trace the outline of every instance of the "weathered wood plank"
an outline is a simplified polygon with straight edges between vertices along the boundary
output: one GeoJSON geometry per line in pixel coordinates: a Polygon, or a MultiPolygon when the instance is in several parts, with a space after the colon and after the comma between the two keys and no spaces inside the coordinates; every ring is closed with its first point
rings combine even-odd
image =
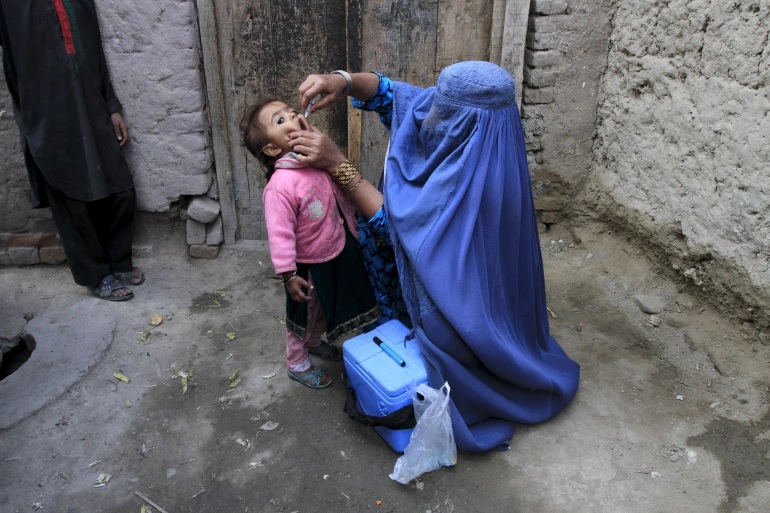
{"type": "Polygon", "coordinates": [[[523,76],[524,56],[530,5],[530,0],[494,0],[492,24],[490,39],[490,61],[500,65],[511,73],[516,82],[517,103],[521,108],[521,101],[523,85],[523,76]]]}
{"type": "MultiPolygon", "coordinates": [[[[397,81],[404,81],[424,87],[434,85],[436,73],[437,0],[429,0],[417,2],[410,0],[362,0],[362,30],[365,40],[362,51],[362,71],[381,71],[397,81]]],[[[378,183],[382,170],[389,134],[373,113],[365,113],[363,117],[361,135],[361,168],[367,178],[374,183],[378,183]]]]}
{"type": "Polygon", "coordinates": [[[260,178],[263,174],[261,168],[254,158],[250,156],[241,143],[241,137],[238,125],[241,116],[246,107],[246,98],[241,89],[234,86],[232,79],[237,40],[236,35],[236,26],[241,24],[240,8],[241,4],[240,0],[223,0],[216,3],[216,10],[220,39],[220,50],[221,64],[227,89],[225,108],[228,119],[228,127],[231,143],[230,152],[233,169],[234,189],[238,218],[238,239],[255,240],[265,237],[265,232],[262,211],[261,187],[260,178]]]}
{"type": "Polygon", "coordinates": [[[493,0],[492,13],[492,22],[490,30],[489,51],[489,60],[494,63],[499,64],[501,60],[502,49],[506,6],[508,0],[493,0]]]}
{"type": "MultiPolygon", "coordinates": [[[[260,97],[278,97],[294,105],[298,103],[297,87],[309,73],[326,72],[346,67],[345,46],[345,5],[337,0],[319,0],[312,2],[297,0],[283,0],[279,2],[268,0],[246,0],[238,2],[238,7],[233,16],[235,27],[234,31],[235,49],[232,77],[235,89],[243,89],[249,103],[260,97]]],[[[335,140],[344,144],[345,126],[345,112],[339,109],[315,114],[311,121],[321,128],[332,132],[335,140]]]]}
{"type": "Polygon", "coordinates": [[[490,33],[492,25],[493,9],[493,0],[440,0],[438,6],[438,30],[436,64],[437,72],[447,66],[456,62],[470,60],[489,60],[490,48],[490,33]]]}
{"type": "Polygon", "coordinates": [[[220,205],[223,224],[225,243],[230,244],[235,242],[238,224],[233,191],[232,165],[230,159],[230,141],[225,110],[224,88],[222,78],[222,69],[220,65],[218,36],[216,19],[213,0],[197,0],[201,39],[201,49],[204,63],[207,101],[209,117],[212,129],[212,140],[220,205]]]}
{"type": "MultiPolygon", "coordinates": [[[[362,70],[362,46],[364,42],[362,32],[362,0],[346,0],[346,70],[357,71],[362,70]]],[[[348,159],[360,168],[362,163],[361,157],[362,114],[360,110],[351,108],[350,100],[347,100],[347,111],[348,131],[347,135],[348,159]]]]}

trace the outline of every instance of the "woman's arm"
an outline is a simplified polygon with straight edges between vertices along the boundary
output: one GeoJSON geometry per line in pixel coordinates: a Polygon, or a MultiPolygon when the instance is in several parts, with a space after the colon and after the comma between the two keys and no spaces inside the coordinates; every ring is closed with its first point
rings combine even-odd
{"type": "MultiPolygon", "coordinates": [[[[313,126],[308,130],[296,132],[288,135],[292,140],[289,144],[295,152],[299,153],[298,160],[330,173],[340,187],[344,190],[359,213],[368,220],[372,218],[383,206],[383,195],[357,171],[351,178],[349,172],[341,182],[335,172],[344,164],[349,163],[340,149],[324,134],[313,126]]],[[[350,75],[352,83],[349,95],[354,98],[354,106],[378,112],[382,121],[389,129],[392,106],[392,81],[378,73],[354,73],[350,75]]],[[[311,110],[320,110],[339,97],[343,96],[347,85],[345,77],[339,74],[309,75],[299,88],[300,101],[304,110],[316,95],[322,95],[313,106],[311,110]]]]}
{"type": "Polygon", "coordinates": [[[328,172],[348,196],[358,212],[368,220],[383,206],[383,195],[356,170],[354,174],[350,168],[343,178],[337,172],[343,164],[350,164],[340,149],[324,134],[314,127],[309,130],[300,131],[289,134],[291,148],[298,153],[297,160],[328,172]]]}
{"type": "Polygon", "coordinates": [[[358,212],[362,216],[368,221],[383,207],[383,196],[377,188],[366,180],[360,173],[357,173],[346,187],[342,187],[358,212]]]}

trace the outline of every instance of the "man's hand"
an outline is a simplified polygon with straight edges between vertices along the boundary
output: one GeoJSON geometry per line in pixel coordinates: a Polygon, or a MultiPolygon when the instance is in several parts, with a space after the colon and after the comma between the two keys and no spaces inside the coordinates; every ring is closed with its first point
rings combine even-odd
{"type": "Polygon", "coordinates": [[[125,146],[130,140],[127,126],[124,121],[120,113],[116,112],[111,115],[111,119],[114,127],[115,134],[121,148],[125,146]]]}

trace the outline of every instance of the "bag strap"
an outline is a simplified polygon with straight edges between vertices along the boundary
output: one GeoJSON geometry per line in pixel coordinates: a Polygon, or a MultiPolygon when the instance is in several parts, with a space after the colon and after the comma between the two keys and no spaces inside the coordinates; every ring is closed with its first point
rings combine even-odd
{"type": "Polygon", "coordinates": [[[397,430],[414,428],[416,424],[413,405],[406,406],[386,416],[378,417],[368,415],[364,413],[358,408],[356,395],[352,387],[348,387],[348,392],[346,401],[344,406],[344,410],[350,418],[370,427],[379,426],[397,430]]]}

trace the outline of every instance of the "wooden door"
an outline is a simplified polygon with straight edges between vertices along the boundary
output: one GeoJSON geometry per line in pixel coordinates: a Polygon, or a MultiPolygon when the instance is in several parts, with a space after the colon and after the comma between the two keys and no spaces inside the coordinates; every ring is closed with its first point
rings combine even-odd
{"type": "MultiPolygon", "coordinates": [[[[227,244],[240,240],[266,239],[261,196],[265,181],[262,168],[242,145],[238,125],[241,115],[248,105],[263,97],[280,98],[298,107],[297,88],[308,73],[325,72],[346,67],[345,4],[337,0],[227,0],[198,0],[208,100],[214,140],[215,162],[227,244]]],[[[325,131],[341,146],[346,147],[346,111],[341,109],[315,115],[311,121],[325,131]]]]}
{"type": "MultiPolygon", "coordinates": [[[[264,179],[260,167],[241,145],[237,125],[244,108],[260,96],[278,96],[296,105],[297,88],[307,74],[342,69],[353,71],[381,71],[394,79],[425,87],[433,85],[438,74],[446,65],[462,60],[491,60],[509,69],[520,82],[529,0],[313,0],[198,0],[199,15],[217,174],[226,241],[265,239],[261,198],[264,179]]],[[[376,184],[381,174],[388,135],[376,116],[345,108],[340,108],[315,115],[311,120],[347,151],[351,161],[358,164],[367,178],[376,184]]]]}

